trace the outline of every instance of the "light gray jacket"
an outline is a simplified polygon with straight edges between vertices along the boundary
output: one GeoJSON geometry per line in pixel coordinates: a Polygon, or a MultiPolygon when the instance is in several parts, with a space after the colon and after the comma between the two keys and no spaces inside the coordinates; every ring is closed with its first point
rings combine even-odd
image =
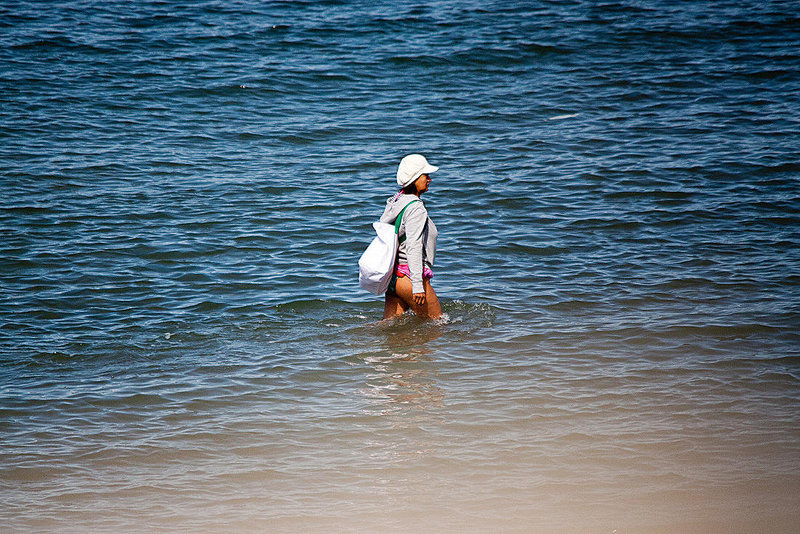
{"type": "Polygon", "coordinates": [[[438,231],[433,221],[429,218],[427,210],[417,196],[413,195],[402,194],[398,197],[393,196],[387,200],[387,206],[379,221],[390,224],[394,224],[400,211],[408,204],[414,201],[418,201],[405,210],[399,230],[399,236],[406,236],[405,241],[400,244],[398,254],[398,264],[408,264],[412,286],[412,290],[415,294],[424,292],[422,277],[424,267],[432,268],[434,261],[438,231]]]}

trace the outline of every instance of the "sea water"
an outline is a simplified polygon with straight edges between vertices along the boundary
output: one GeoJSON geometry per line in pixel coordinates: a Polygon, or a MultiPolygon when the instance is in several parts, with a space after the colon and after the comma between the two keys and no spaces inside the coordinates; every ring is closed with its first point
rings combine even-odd
{"type": "Polygon", "coordinates": [[[351,2],[151,1],[0,2],[0,529],[4,532],[796,532],[800,527],[800,20],[793,1],[351,2]],[[358,289],[356,264],[388,197],[396,191],[394,175],[399,158],[416,151],[441,168],[423,199],[440,232],[433,283],[446,317],[430,323],[408,315],[384,324],[381,299],[358,289]]]}

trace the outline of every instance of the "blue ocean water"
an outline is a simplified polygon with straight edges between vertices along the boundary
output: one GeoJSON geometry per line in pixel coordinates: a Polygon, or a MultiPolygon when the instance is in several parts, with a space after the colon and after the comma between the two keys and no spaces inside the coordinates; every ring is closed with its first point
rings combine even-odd
{"type": "Polygon", "coordinates": [[[0,3],[0,485],[0,523],[11,531],[231,531],[375,531],[664,532],[797,531],[800,497],[800,19],[795,1],[421,2],[93,1],[0,3]],[[448,318],[432,324],[409,316],[381,325],[382,301],[358,288],[356,263],[394,186],[396,164],[413,151],[441,167],[423,199],[440,232],[433,283],[448,318]]]}

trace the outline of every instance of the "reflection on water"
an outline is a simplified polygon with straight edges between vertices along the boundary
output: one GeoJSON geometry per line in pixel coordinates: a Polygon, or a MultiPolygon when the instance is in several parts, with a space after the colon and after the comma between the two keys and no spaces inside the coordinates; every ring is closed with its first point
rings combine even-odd
{"type": "Polygon", "coordinates": [[[426,409],[436,406],[442,406],[445,398],[443,389],[437,385],[436,372],[435,351],[429,344],[442,336],[446,320],[435,321],[423,320],[409,314],[380,323],[376,333],[382,350],[360,354],[359,357],[367,367],[365,387],[360,390],[365,397],[373,400],[374,406],[367,409],[369,413],[388,414],[403,408],[426,409]]]}
{"type": "Polygon", "coordinates": [[[388,356],[368,356],[363,360],[369,367],[366,377],[366,386],[360,391],[367,397],[376,401],[379,411],[385,414],[395,410],[397,404],[418,409],[426,409],[443,404],[445,396],[443,389],[436,384],[435,363],[431,355],[434,351],[424,348],[419,348],[406,353],[393,353],[388,356]],[[384,401],[389,401],[389,405],[384,401]]]}

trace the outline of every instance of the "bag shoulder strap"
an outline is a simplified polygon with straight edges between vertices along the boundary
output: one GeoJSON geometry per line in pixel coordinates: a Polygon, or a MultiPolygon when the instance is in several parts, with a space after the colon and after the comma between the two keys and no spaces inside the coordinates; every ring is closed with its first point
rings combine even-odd
{"type": "MultiPolygon", "coordinates": [[[[399,230],[405,210],[412,204],[420,201],[419,200],[411,201],[403,207],[401,211],[398,215],[395,224],[395,233],[399,235],[399,230]]],[[[399,244],[405,241],[406,237],[405,234],[399,238],[399,244]]]]}

